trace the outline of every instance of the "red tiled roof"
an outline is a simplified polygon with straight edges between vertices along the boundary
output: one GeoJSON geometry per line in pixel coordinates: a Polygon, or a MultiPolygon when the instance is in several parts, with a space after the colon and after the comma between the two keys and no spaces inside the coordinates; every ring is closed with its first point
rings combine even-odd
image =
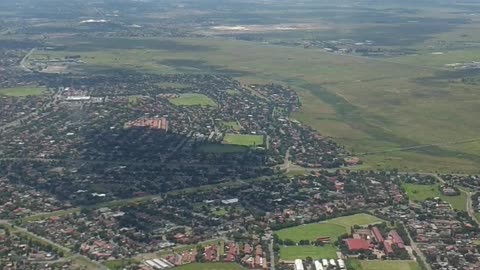
{"type": "Polygon", "coordinates": [[[390,254],[394,253],[393,249],[390,243],[388,242],[384,242],[385,252],[386,254],[390,254]]]}
{"type": "Polygon", "coordinates": [[[390,233],[390,235],[392,238],[394,242],[398,247],[402,249],[406,247],[405,246],[404,243],[402,239],[397,232],[398,231],[392,230],[390,233]]]}
{"type": "Polygon", "coordinates": [[[346,239],[345,241],[350,252],[351,251],[365,251],[370,249],[370,247],[368,243],[365,240],[361,239],[346,239]]]}
{"type": "Polygon", "coordinates": [[[384,239],[380,231],[377,227],[373,227],[373,229],[372,230],[374,235],[377,240],[378,243],[383,243],[384,241],[384,239]]]}

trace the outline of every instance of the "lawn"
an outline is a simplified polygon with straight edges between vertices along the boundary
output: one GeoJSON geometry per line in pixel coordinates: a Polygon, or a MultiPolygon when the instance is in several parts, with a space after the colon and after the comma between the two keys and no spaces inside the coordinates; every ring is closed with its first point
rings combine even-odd
{"type": "Polygon", "coordinates": [[[379,223],[383,222],[383,220],[371,215],[360,213],[361,214],[357,214],[349,216],[341,217],[329,220],[329,223],[337,224],[349,229],[350,228],[354,226],[354,225],[367,226],[371,224],[379,223]]]}
{"type": "Polygon", "coordinates": [[[348,269],[353,270],[409,270],[420,270],[420,268],[415,261],[366,261],[351,260],[347,261],[348,269]]]}
{"type": "Polygon", "coordinates": [[[247,146],[262,146],[264,143],[264,136],[262,135],[237,134],[226,134],[223,141],[224,144],[236,145],[247,146]]]}
{"type": "Polygon", "coordinates": [[[407,183],[403,183],[402,185],[405,189],[408,196],[411,201],[416,202],[421,202],[427,199],[432,198],[439,197],[443,200],[450,203],[454,209],[460,210],[462,211],[466,211],[467,195],[462,190],[460,195],[456,196],[446,196],[441,194],[438,188],[439,186],[438,184],[428,185],[423,185],[407,183]]]}
{"type": "Polygon", "coordinates": [[[190,93],[186,94],[183,94],[176,98],[169,99],[170,102],[175,105],[180,106],[211,106],[213,107],[218,105],[213,101],[213,100],[206,96],[202,94],[190,93]]]}
{"type": "Polygon", "coordinates": [[[329,244],[322,247],[310,246],[280,246],[280,256],[283,261],[292,261],[296,259],[304,259],[307,257],[311,257],[314,259],[322,259],[324,258],[329,259],[331,258],[336,259],[337,257],[336,253],[337,249],[333,245],[329,244]]]}
{"type": "Polygon", "coordinates": [[[229,263],[192,263],[194,264],[190,264],[177,267],[176,267],[172,269],[181,270],[241,270],[246,269],[237,264],[229,263]]]}
{"type": "Polygon", "coordinates": [[[136,263],[138,261],[131,259],[127,259],[123,260],[119,259],[120,260],[109,260],[102,263],[103,264],[108,268],[112,270],[119,270],[123,269],[130,264],[136,263]]]}
{"type": "Polygon", "coordinates": [[[301,240],[315,240],[320,237],[331,237],[332,242],[336,240],[339,236],[348,232],[346,227],[328,222],[324,223],[318,223],[302,225],[277,231],[276,232],[280,239],[290,239],[298,243],[301,240]]]}
{"type": "Polygon", "coordinates": [[[0,89],[0,95],[4,95],[8,96],[17,97],[34,96],[43,94],[45,92],[45,88],[37,87],[17,87],[13,88],[6,88],[0,89]]]}

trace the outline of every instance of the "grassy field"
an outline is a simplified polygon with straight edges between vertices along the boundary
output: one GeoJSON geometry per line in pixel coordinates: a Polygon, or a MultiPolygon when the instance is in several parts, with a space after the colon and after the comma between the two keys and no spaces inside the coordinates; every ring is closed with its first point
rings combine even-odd
{"type": "Polygon", "coordinates": [[[17,87],[13,88],[6,88],[0,89],[0,95],[4,95],[8,96],[17,97],[34,96],[43,94],[45,91],[45,89],[40,87],[17,87]]]}
{"type": "Polygon", "coordinates": [[[264,143],[264,136],[262,135],[237,134],[226,134],[223,141],[224,144],[234,145],[249,146],[262,146],[264,143]]]}
{"type": "MultiPolygon", "coordinates": [[[[290,239],[298,243],[301,240],[315,240],[320,237],[330,237],[332,242],[336,241],[337,238],[343,234],[350,232],[350,228],[356,225],[366,226],[372,224],[382,222],[382,220],[370,215],[364,214],[363,213],[354,215],[332,219],[322,223],[308,224],[280,230],[275,232],[281,240],[290,239]]],[[[313,258],[336,258],[336,248],[330,244],[322,247],[308,246],[295,246],[281,247],[280,254],[280,259],[288,261],[309,256],[313,258]]]]}
{"type": "Polygon", "coordinates": [[[415,261],[368,261],[348,260],[347,263],[348,269],[353,270],[410,270],[420,270],[420,268],[415,261]]]}
{"type": "Polygon", "coordinates": [[[280,250],[280,254],[281,260],[286,261],[293,261],[296,259],[304,259],[307,257],[311,257],[314,259],[321,259],[325,258],[329,259],[331,258],[336,259],[337,257],[336,253],[337,249],[333,245],[329,244],[322,247],[310,246],[281,246],[280,250]]]}
{"type": "Polygon", "coordinates": [[[212,99],[202,94],[190,93],[188,94],[183,94],[176,98],[169,99],[170,102],[175,105],[180,106],[216,106],[216,104],[212,99]]]}
{"type": "Polygon", "coordinates": [[[438,184],[434,185],[421,185],[415,184],[405,183],[401,185],[405,188],[405,189],[408,196],[411,201],[418,202],[424,201],[429,198],[439,197],[443,200],[450,203],[454,209],[460,210],[462,211],[466,211],[467,195],[462,190],[460,195],[456,196],[448,196],[442,195],[438,188],[439,186],[438,184]]]}
{"type": "Polygon", "coordinates": [[[124,269],[124,267],[130,264],[138,262],[135,260],[130,259],[126,259],[124,260],[111,260],[103,262],[104,265],[111,270],[120,270],[124,269]]]}
{"type": "MultiPolygon", "coordinates": [[[[102,71],[120,68],[158,73],[192,72],[199,73],[218,73],[230,75],[244,82],[274,82],[288,85],[297,91],[301,99],[302,107],[293,117],[342,143],[351,151],[357,154],[371,153],[361,157],[373,169],[387,169],[396,168],[407,171],[477,172],[480,155],[461,143],[451,143],[462,139],[477,138],[480,130],[475,117],[480,113],[480,100],[476,91],[476,86],[451,80],[439,80],[443,78],[461,78],[461,74],[436,68],[445,62],[469,60],[474,53],[460,51],[446,55],[442,61],[434,60],[437,55],[424,54],[425,62],[416,62],[415,58],[388,59],[380,61],[357,57],[330,54],[317,50],[269,45],[233,40],[195,38],[190,39],[114,38],[92,38],[80,41],[75,37],[51,39],[52,44],[62,43],[67,46],[64,52],[52,52],[60,57],[69,54],[81,54],[85,70],[102,71]],[[416,149],[400,150],[405,147],[438,143],[439,145],[416,149]]],[[[51,52],[38,51],[31,58],[51,52]]]]}
{"type": "Polygon", "coordinates": [[[246,269],[237,264],[227,263],[192,263],[194,264],[190,264],[177,267],[176,267],[172,269],[181,270],[241,270],[246,269]]]}

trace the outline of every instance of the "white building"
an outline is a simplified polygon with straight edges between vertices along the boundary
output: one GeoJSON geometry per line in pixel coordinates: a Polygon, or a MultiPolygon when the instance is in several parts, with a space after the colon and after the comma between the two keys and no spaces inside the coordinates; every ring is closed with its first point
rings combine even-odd
{"type": "Polygon", "coordinates": [[[298,270],[304,270],[304,268],[303,263],[301,259],[296,259],[295,262],[295,268],[293,269],[298,270]]]}
{"type": "Polygon", "coordinates": [[[341,269],[346,269],[346,267],[345,263],[343,259],[338,259],[337,261],[340,268],[341,269]]]}
{"type": "Polygon", "coordinates": [[[315,268],[315,270],[324,270],[324,269],[321,263],[317,260],[317,261],[314,262],[315,268]]]}

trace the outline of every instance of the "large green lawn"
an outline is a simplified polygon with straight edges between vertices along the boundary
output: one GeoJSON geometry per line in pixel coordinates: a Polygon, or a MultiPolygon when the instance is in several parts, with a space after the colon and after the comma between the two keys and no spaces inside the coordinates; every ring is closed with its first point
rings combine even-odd
{"type": "Polygon", "coordinates": [[[448,196],[442,195],[438,188],[439,186],[438,184],[430,185],[423,185],[407,183],[401,184],[405,189],[408,196],[411,201],[416,202],[421,202],[427,199],[432,198],[439,197],[443,200],[450,203],[454,209],[460,210],[462,211],[466,211],[467,195],[462,190],[459,196],[448,196]]]}
{"type": "Polygon", "coordinates": [[[45,88],[37,87],[17,87],[13,88],[0,88],[0,95],[3,95],[17,97],[34,96],[43,94],[45,92],[45,88]]]}
{"type": "Polygon", "coordinates": [[[229,263],[195,263],[191,264],[175,267],[172,269],[181,270],[241,270],[246,269],[237,264],[229,263]]]}
{"type": "Polygon", "coordinates": [[[277,231],[276,232],[280,239],[290,239],[298,243],[301,240],[315,240],[320,237],[331,237],[332,241],[335,241],[337,237],[348,232],[346,227],[332,223],[329,222],[325,223],[318,223],[302,225],[277,231]]]}
{"type": "Polygon", "coordinates": [[[350,270],[420,270],[420,268],[415,261],[364,261],[354,260],[350,260],[346,262],[350,270]]]}
{"type": "Polygon", "coordinates": [[[216,106],[216,104],[213,100],[206,96],[202,94],[190,93],[186,94],[183,94],[176,98],[173,98],[169,100],[172,104],[179,106],[216,106]]]}
{"type": "Polygon", "coordinates": [[[293,261],[296,259],[304,259],[307,257],[311,257],[314,259],[332,259],[330,258],[336,259],[337,257],[336,253],[337,249],[333,245],[329,244],[322,247],[310,246],[281,246],[280,251],[280,256],[283,261],[293,261]]]}
{"type": "Polygon", "coordinates": [[[239,134],[226,134],[223,141],[224,144],[238,145],[245,146],[262,146],[264,143],[264,136],[262,135],[239,134]]]}

